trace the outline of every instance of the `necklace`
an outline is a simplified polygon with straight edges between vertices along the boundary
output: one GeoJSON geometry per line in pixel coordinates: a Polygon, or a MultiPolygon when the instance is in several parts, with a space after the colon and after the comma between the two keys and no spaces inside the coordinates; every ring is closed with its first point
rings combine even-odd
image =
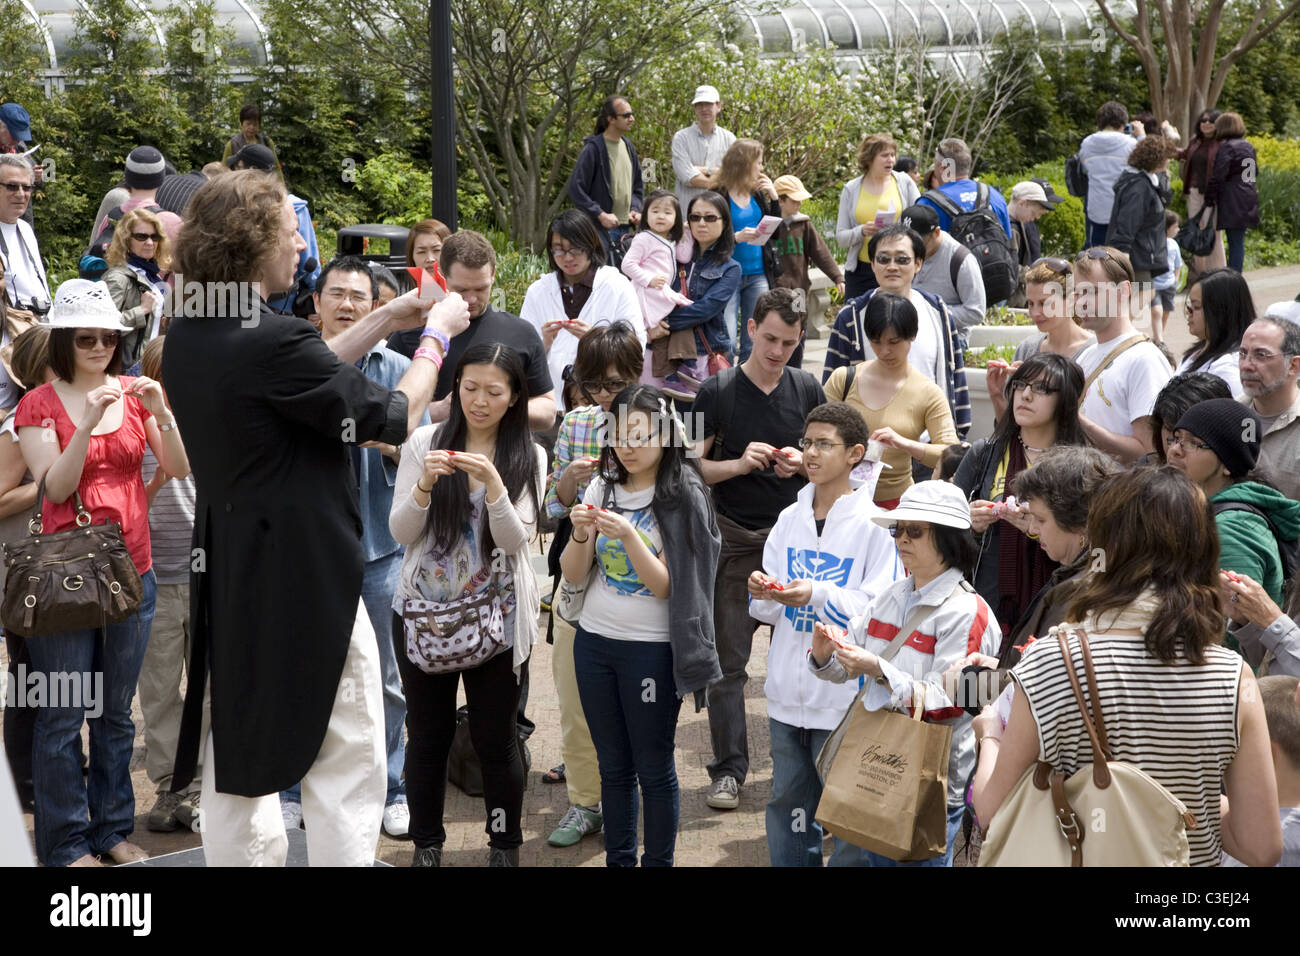
{"type": "Polygon", "coordinates": [[[1022,435],[1018,438],[1024,449],[1028,452],[1036,454],[1043,454],[1047,449],[1034,447],[1027,444],[1024,440],[1022,435]]]}

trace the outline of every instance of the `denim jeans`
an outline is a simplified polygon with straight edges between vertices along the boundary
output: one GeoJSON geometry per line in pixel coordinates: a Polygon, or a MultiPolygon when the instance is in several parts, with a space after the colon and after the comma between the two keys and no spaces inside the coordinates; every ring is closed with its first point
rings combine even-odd
{"type": "Polygon", "coordinates": [[[732,351],[736,354],[736,365],[744,362],[749,356],[752,346],[747,327],[748,320],[753,314],[757,298],[769,289],[767,278],[763,273],[749,275],[743,275],[739,286],[726,307],[725,315],[728,332],[732,339],[733,347],[732,351]]]}
{"type": "Polygon", "coordinates": [[[143,594],[139,610],[125,621],[105,627],[42,636],[26,642],[35,671],[44,675],[51,698],[37,712],[33,746],[33,774],[35,790],[35,834],[38,859],[48,866],[64,866],[87,854],[103,854],[127,838],[134,829],[135,803],[130,772],[135,732],[131,708],[153,618],[156,595],[156,580],[152,570],[142,576],[143,594]],[[89,780],[83,781],[78,742],[83,721],[90,726],[89,780]]]}
{"type": "Polygon", "coordinates": [[[675,734],[680,704],[674,684],[672,651],[670,643],[615,640],[577,628],[574,646],[574,666],[580,697],[596,753],[600,775],[607,866],[636,866],[637,858],[638,782],[645,807],[645,851],[641,859],[642,866],[672,866],[681,804],[674,758],[675,734]]]}
{"type": "Polygon", "coordinates": [[[1086,239],[1085,248],[1090,248],[1096,246],[1105,245],[1109,224],[1097,223],[1088,218],[1086,221],[1086,239]]]}
{"type": "MultiPolygon", "coordinates": [[[[392,600],[398,583],[404,551],[400,551],[365,563],[361,598],[377,638],[383,685],[383,702],[386,749],[387,791],[384,807],[406,802],[406,788],[403,775],[405,760],[404,727],[406,715],[406,705],[394,647],[391,637],[392,600]]],[[[295,784],[281,793],[281,803],[301,803],[301,784],[295,784]]]]}
{"type": "Polygon", "coordinates": [[[1240,273],[1243,269],[1244,263],[1244,238],[1246,229],[1225,229],[1227,252],[1227,267],[1240,273]]]}
{"type": "Polygon", "coordinates": [[[899,862],[883,855],[868,851],[863,851],[864,862],[860,865],[875,867],[952,867],[955,839],[966,808],[961,804],[947,807],[947,821],[946,828],[947,848],[943,855],[930,859],[912,862],[899,862]]]}
{"type": "MultiPolygon", "coordinates": [[[[769,860],[772,867],[822,867],[823,831],[815,819],[816,810],[824,787],[816,769],[816,759],[831,731],[799,728],[768,717],[772,760],[772,798],[766,809],[766,831],[769,848],[769,860]]],[[[830,866],[861,866],[866,852],[835,837],[830,866]]]]}

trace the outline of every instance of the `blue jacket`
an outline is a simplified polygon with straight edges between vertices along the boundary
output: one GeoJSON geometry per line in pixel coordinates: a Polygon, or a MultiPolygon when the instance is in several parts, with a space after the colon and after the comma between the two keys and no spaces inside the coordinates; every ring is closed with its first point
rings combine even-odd
{"type": "MultiPolygon", "coordinates": [[[[297,273],[309,259],[316,259],[317,265],[313,270],[302,274],[302,290],[314,291],[323,265],[313,222],[311,218],[307,201],[290,192],[289,196],[297,218],[297,232],[303,237],[306,247],[298,256],[297,273]]],[[[289,312],[293,305],[293,298],[289,293],[267,300],[269,305],[278,311],[289,312]]]]}
{"type": "MultiPolygon", "coordinates": [[[[568,184],[569,195],[575,206],[585,212],[595,221],[602,212],[611,212],[613,204],[609,158],[603,135],[598,134],[586,137],[568,184]]],[[[640,211],[642,207],[643,187],[642,174],[637,152],[630,139],[623,137],[632,167],[632,182],[630,211],[640,211]]],[[[598,224],[598,229],[605,229],[598,224]]]]}
{"type": "MultiPolygon", "coordinates": [[[[352,454],[359,457],[359,498],[363,527],[361,540],[364,560],[368,563],[400,551],[402,547],[389,533],[389,520],[398,465],[377,449],[356,447],[350,450],[352,454]]],[[[394,389],[410,365],[410,359],[388,348],[382,343],[376,344],[358,364],[366,378],[390,390],[394,389]]],[[[429,424],[427,410],[420,420],[421,425],[429,424]]]]}
{"type": "MultiPolygon", "coordinates": [[[[725,309],[741,283],[741,267],[733,258],[719,264],[713,256],[701,259],[697,245],[690,263],[678,263],[678,274],[673,278],[672,287],[675,291],[685,292],[692,301],[692,305],[676,307],[664,320],[672,332],[700,326],[713,351],[729,352],[732,346],[725,319],[725,309]]],[[[697,355],[705,355],[705,349],[697,339],[697,355]]]]}
{"type": "MultiPolygon", "coordinates": [[[[958,206],[967,211],[973,210],[977,196],[978,186],[972,179],[962,179],[940,185],[939,191],[950,197],[958,206]]],[[[989,204],[1009,238],[1012,236],[1009,214],[1005,199],[997,189],[989,186],[989,204]]],[[[940,228],[946,232],[951,231],[951,218],[923,195],[918,201],[935,210],[938,215],[940,228]]]]}

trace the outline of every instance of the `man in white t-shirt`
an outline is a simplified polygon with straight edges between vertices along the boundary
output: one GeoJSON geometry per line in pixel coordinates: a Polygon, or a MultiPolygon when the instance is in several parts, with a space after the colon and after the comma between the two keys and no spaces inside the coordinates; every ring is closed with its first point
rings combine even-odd
{"type": "Polygon", "coordinates": [[[1151,415],[1157,395],[1172,375],[1171,367],[1158,348],[1133,329],[1131,318],[1134,273],[1128,256],[1108,246],[1095,246],[1080,254],[1074,264],[1074,308],[1080,324],[1098,339],[1077,358],[1088,383],[1080,411],[1080,422],[1090,440],[1099,448],[1127,464],[1154,450],[1151,415]]]}

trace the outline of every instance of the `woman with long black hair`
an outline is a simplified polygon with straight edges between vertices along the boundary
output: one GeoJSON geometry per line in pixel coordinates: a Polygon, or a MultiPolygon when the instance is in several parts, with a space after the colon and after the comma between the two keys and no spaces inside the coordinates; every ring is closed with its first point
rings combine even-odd
{"type": "MultiPolygon", "coordinates": [[[[1182,162],[1182,180],[1187,203],[1187,219],[1198,219],[1205,206],[1209,180],[1214,168],[1219,145],[1215,131],[1215,124],[1222,111],[1208,108],[1199,115],[1190,143],[1176,155],[1182,162]]],[[[1222,234],[1216,229],[1214,246],[1207,256],[1193,256],[1192,263],[1195,274],[1199,275],[1211,269],[1224,268],[1226,263],[1222,234]]]]}
{"type": "Polygon", "coordinates": [[[1240,400],[1244,394],[1240,379],[1238,352],[1244,331],[1257,317],[1249,285],[1239,272],[1224,268],[1211,270],[1197,277],[1188,288],[1185,308],[1188,330],[1196,341],[1184,354],[1175,374],[1190,372],[1205,372],[1223,379],[1228,385],[1233,397],[1240,400]]]}
{"type": "Polygon", "coordinates": [[[1026,360],[1011,376],[1006,387],[1008,409],[999,420],[991,438],[975,442],[952,480],[969,499],[973,529],[980,537],[980,550],[973,577],[974,587],[994,609],[1003,633],[1010,631],[1057,566],[1027,534],[1030,522],[1024,508],[1006,498],[1014,478],[1055,445],[1087,445],[1077,414],[1083,393],[1083,375],[1078,365],[1063,356],[1042,351],[1026,360]]]}
{"type": "Polygon", "coordinates": [[[468,348],[456,370],[449,417],[444,424],[418,428],[404,445],[390,515],[390,532],[407,548],[394,601],[393,637],[407,700],[406,774],[416,866],[440,866],[445,833],[443,818],[448,758],[455,730],[457,687],[463,675],[470,711],[469,732],[482,766],[490,866],[518,866],[524,781],[516,734],[520,668],[528,657],[537,633],[538,590],[527,547],[534,533],[546,470],[546,451],[532,441],[529,429],[525,372],[519,355],[507,346],[484,343],[468,348]],[[465,647],[483,648],[477,655],[461,656],[465,647]]]}

